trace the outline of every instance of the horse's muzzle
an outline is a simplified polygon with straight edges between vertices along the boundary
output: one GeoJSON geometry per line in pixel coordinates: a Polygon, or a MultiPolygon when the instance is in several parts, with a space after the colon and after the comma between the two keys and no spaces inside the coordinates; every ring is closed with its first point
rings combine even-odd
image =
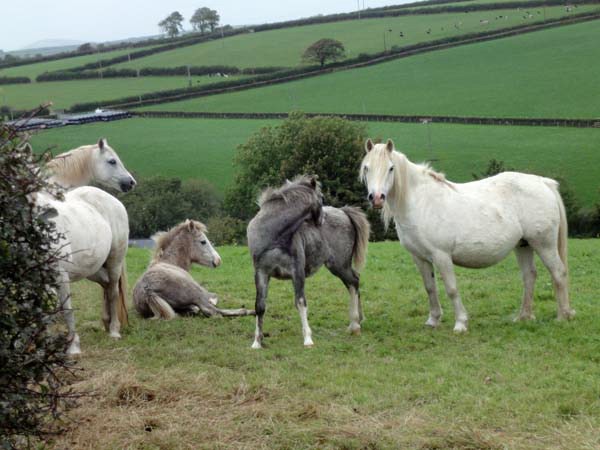
{"type": "Polygon", "coordinates": [[[370,193],[368,197],[368,199],[371,203],[372,207],[375,209],[381,209],[383,206],[386,196],[384,193],[372,195],[374,194],[370,193]]]}
{"type": "Polygon", "coordinates": [[[136,184],[136,181],[132,178],[128,179],[130,180],[122,181],[120,183],[120,187],[122,191],[123,192],[127,192],[133,189],[133,188],[136,184]]]}

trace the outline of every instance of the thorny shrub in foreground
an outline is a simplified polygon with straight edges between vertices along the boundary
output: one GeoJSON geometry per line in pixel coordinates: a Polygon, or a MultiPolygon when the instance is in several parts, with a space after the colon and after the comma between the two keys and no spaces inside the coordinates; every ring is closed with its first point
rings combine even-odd
{"type": "Polygon", "coordinates": [[[74,395],[66,391],[64,378],[65,370],[69,371],[70,364],[65,352],[67,347],[66,334],[57,332],[53,327],[57,317],[61,316],[58,301],[55,293],[57,256],[52,244],[56,243],[58,236],[53,224],[44,220],[40,211],[35,211],[30,199],[33,193],[50,188],[36,171],[37,161],[14,130],[0,123],[0,448],[30,447],[38,439],[44,439],[58,431],[56,420],[60,415],[64,400],[74,395]]]}

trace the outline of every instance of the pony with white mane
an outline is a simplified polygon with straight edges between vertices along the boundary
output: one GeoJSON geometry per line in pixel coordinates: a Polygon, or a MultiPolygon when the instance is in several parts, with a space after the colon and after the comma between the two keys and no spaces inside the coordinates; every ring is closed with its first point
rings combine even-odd
{"type": "Polygon", "coordinates": [[[127,212],[121,202],[111,195],[99,189],[84,185],[93,182],[105,187],[126,192],[135,187],[136,181],[125,168],[114,150],[109,147],[105,139],[100,139],[97,145],[80,147],[58,156],[48,163],[44,169],[48,175],[50,181],[70,190],[66,192],[62,201],[45,192],[35,194],[36,205],[41,209],[48,211],[47,216],[56,226],[61,238],[56,247],[61,256],[59,267],[59,299],[64,309],[70,340],[69,354],[81,353],[70,296],[70,283],[85,279],[96,282],[103,288],[104,298],[102,318],[105,327],[112,338],[120,338],[120,327],[128,323],[126,303],[126,276],[125,259],[128,243],[129,228],[127,212]]]}
{"type": "Polygon", "coordinates": [[[465,183],[453,183],[427,165],[411,163],[404,154],[395,150],[393,142],[389,140],[384,144],[374,144],[370,139],[366,141],[366,154],[361,164],[360,176],[368,188],[368,198],[374,208],[382,210],[382,216],[386,225],[393,218],[400,242],[410,253],[421,274],[429,299],[430,313],[426,325],[438,327],[442,314],[436,287],[434,267],[441,273],[447,295],[453,302],[455,313],[455,332],[466,332],[468,317],[456,285],[454,264],[469,268],[483,268],[498,263],[514,250],[521,270],[524,287],[521,310],[516,320],[533,320],[533,294],[536,275],[534,252],[538,254],[552,277],[558,304],[558,319],[571,319],[576,313],[570,307],[568,292],[567,239],[567,223],[564,205],[555,180],[523,173],[505,172],[482,180],[465,183]]]}
{"type": "Polygon", "coordinates": [[[64,153],[58,155],[46,164],[45,168],[50,182],[54,182],[66,189],[71,189],[96,183],[104,187],[112,188],[124,192],[131,190],[136,184],[134,177],[127,171],[116,152],[108,144],[106,139],[100,138],[97,144],[81,146],[64,153]]]}

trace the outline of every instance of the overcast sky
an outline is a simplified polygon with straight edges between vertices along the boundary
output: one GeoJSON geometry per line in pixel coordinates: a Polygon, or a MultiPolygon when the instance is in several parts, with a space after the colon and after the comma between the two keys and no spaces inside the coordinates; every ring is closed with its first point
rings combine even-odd
{"type": "Polygon", "coordinates": [[[204,6],[217,10],[221,17],[221,24],[240,25],[273,22],[330,13],[354,11],[358,6],[373,7],[405,3],[409,0],[259,0],[46,0],[0,0],[0,50],[18,50],[40,40],[59,39],[98,42],[158,34],[159,30],[157,23],[173,11],[178,10],[185,18],[184,29],[191,29],[188,20],[197,8],[204,6]]]}

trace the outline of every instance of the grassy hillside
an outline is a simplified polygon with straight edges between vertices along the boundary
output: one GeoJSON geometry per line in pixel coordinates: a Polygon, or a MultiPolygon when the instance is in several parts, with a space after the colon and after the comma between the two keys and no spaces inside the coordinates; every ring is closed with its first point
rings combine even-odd
{"type": "Polygon", "coordinates": [[[597,43],[600,39],[600,21],[594,21],[575,25],[560,27],[529,34],[432,52],[361,69],[357,69],[248,91],[152,106],[144,109],[190,111],[282,112],[298,109],[313,112],[325,112],[481,116],[520,117],[600,117],[600,92],[597,88],[597,81],[600,77],[600,58],[593,57],[598,53],[597,43]]]}
{"type": "MultiPolygon", "coordinates": [[[[600,164],[600,130],[594,129],[446,125],[438,124],[408,124],[368,123],[370,137],[394,140],[398,149],[415,161],[433,160],[433,165],[454,181],[469,181],[474,173],[483,172],[492,158],[504,161],[507,167],[554,177],[564,177],[584,204],[590,205],[600,200],[597,168],[600,164]]],[[[233,178],[232,158],[238,145],[246,141],[251,133],[266,125],[279,123],[275,121],[242,120],[147,119],[137,119],[69,127],[41,132],[33,138],[34,148],[39,150],[51,146],[57,146],[56,153],[85,144],[95,142],[101,136],[105,136],[122,157],[127,166],[141,176],[159,175],[186,178],[205,178],[223,191],[233,178]]]]}
{"type": "MultiPolygon", "coordinates": [[[[0,106],[6,104],[15,109],[25,109],[32,108],[46,101],[52,101],[55,109],[65,109],[76,103],[82,103],[106,99],[110,99],[142,94],[155,91],[185,88],[189,86],[188,77],[178,76],[164,77],[115,78],[99,79],[62,81],[27,84],[4,85],[0,86],[0,106]]],[[[222,78],[192,77],[192,82],[194,86],[222,81],[222,78]]]]}
{"type": "MultiPolygon", "coordinates": [[[[332,38],[341,41],[346,48],[348,57],[355,57],[362,53],[372,53],[384,51],[384,39],[387,50],[393,45],[402,46],[463,34],[513,26],[528,23],[532,23],[543,19],[542,8],[539,15],[535,10],[533,19],[523,20],[523,12],[512,9],[480,12],[409,16],[346,21],[281,29],[237,36],[187,47],[119,64],[114,67],[140,68],[145,67],[166,67],[186,65],[211,65],[222,64],[243,67],[270,66],[295,66],[300,64],[303,51],[312,43],[321,38],[332,38]],[[483,26],[479,20],[489,20],[489,24],[483,26]],[[507,19],[495,20],[500,14],[507,19]]],[[[562,7],[547,7],[546,18],[560,17],[567,14],[562,7]]],[[[599,9],[597,5],[579,7],[578,12],[599,9]]]]}
{"type": "MultiPolygon", "coordinates": [[[[0,69],[0,76],[25,76],[30,77],[33,82],[38,75],[48,71],[53,71],[62,70],[98,61],[102,59],[106,59],[126,54],[130,52],[141,50],[141,48],[137,49],[126,49],[69,58],[51,61],[30,64],[8,68],[0,69]]],[[[152,48],[152,46],[143,48],[152,48]]]]}
{"type": "MultiPolygon", "coordinates": [[[[300,321],[293,305],[291,282],[272,281],[265,320],[266,348],[257,352],[250,349],[255,321],[250,317],[235,319],[180,318],[170,322],[142,320],[131,312],[131,324],[120,341],[112,341],[100,326],[101,292],[85,281],[73,285],[78,330],[81,334],[83,371],[74,387],[97,394],[78,402],[70,432],[56,439],[53,448],[205,448],[266,448],[306,449],[310,448],[519,449],[591,449],[599,447],[600,405],[598,378],[599,315],[598,289],[589,269],[600,264],[600,241],[570,241],[570,256],[572,304],[578,314],[572,322],[556,322],[556,305],[547,271],[540,266],[535,298],[535,322],[513,323],[521,298],[520,275],[513,255],[501,264],[487,270],[458,270],[458,285],[471,318],[469,333],[454,335],[452,306],[440,287],[445,320],[437,331],[423,327],[429,308],[422,282],[407,252],[394,242],[371,244],[360,282],[365,318],[361,337],[347,335],[347,291],[325,268],[307,282],[306,292],[315,348],[303,349],[300,321]]],[[[223,307],[253,306],[254,290],[251,260],[245,247],[220,247],[223,266],[215,270],[194,268],[193,275],[218,296],[223,307]]],[[[127,262],[130,290],[150,259],[149,251],[130,249],[127,262]]]]}

